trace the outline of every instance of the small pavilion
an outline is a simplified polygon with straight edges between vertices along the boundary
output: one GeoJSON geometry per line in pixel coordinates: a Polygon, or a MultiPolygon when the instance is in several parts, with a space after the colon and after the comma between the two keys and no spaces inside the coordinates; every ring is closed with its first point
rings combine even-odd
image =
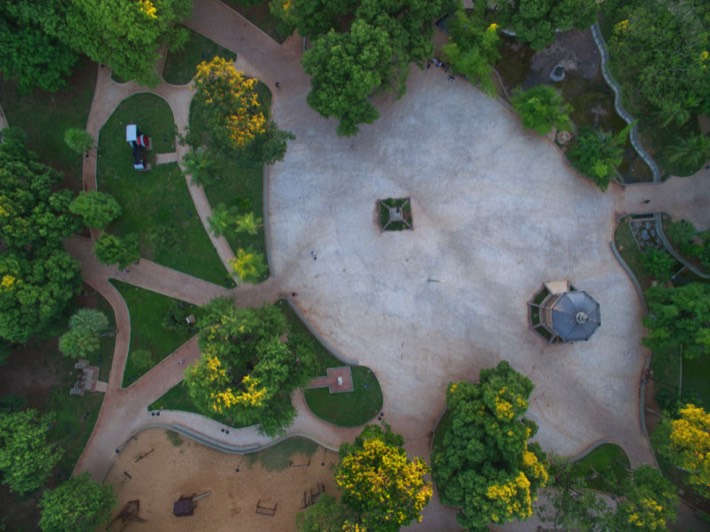
{"type": "Polygon", "coordinates": [[[548,340],[548,343],[564,343],[588,340],[601,323],[600,318],[600,305],[587,292],[577,290],[567,281],[545,282],[542,288],[529,303],[531,327],[548,340]]]}

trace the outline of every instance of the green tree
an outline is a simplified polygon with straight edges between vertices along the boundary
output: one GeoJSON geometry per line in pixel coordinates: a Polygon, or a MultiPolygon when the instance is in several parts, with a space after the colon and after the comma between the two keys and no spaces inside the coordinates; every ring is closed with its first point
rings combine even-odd
{"type": "Polygon", "coordinates": [[[347,443],[341,445],[340,452],[341,461],[336,472],[335,481],[343,491],[343,503],[355,512],[357,522],[366,530],[385,532],[396,531],[413,521],[422,521],[421,512],[432,496],[432,485],[423,478],[429,472],[426,465],[419,457],[409,460],[403,446],[403,438],[393,433],[387,424],[384,429],[378,425],[367,425],[352,445],[347,443]]]}
{"type": "Polygon", "coordinates": [[[259,230],[263,224],[263,220],[259,217],[255,216],[255,212],[249,212],[238,216],[235,220],[235,231],[238,233],[246,233],[250,235],[257,235],[259,230]]]}
{"type": "Polygon", "coordinates": [[[699,255],[701,251],[696,242],[696,237],[697,231],[694,225],[687,220],[672,221],[667,231],[667,236],[682,255],[689,257],[694,257],[699,255]]]}
{"type": "Polygon", "coordinates": [[[85,130],[77,128],[70,128],[65,131],[64,138],[65,142],[70,149],[80,154],[87,152],[95,146],[95,141],[91,134],[85,130]]]}
{"type": "Polygon", "coordinates": [[[675,487],[657,469],[644,465],[634,470],[629,480],[623,490],[624,498],[618,506],[612,522],[612,530],[620,530],[663,531],[668,530],[668,523],[676,520],[678,500],[675,487]]]}
{"type": "Polygon", "coordinates": [[[339,135],[350,136],[357,134],[359,124],[374,122],[380,115],[368,99],[380,88],[387,79],[393,52],[388,35],[385,30],[359,20],[353,23],[350,33],[340,34],[332,30],[314,42],[312,47],[303,54],[302,62],[305,72],[311,76],[311,90],[307,98],[309,105],[324,117],[335,117],[340,121],[337,130],[339,135]]]}
{"type": "Polygon", "coordinates": [[[674,142],[668,149],[667,157],[669,161],[677,165],[681,172],[685,174],[690,174],[701,168],[706,161],[710,160],[710,136],[700,134],[696,134],[685,138],[677,137],[674,142]]]}
{"type": "Polygon", "coordinates": [[[24,343],[34,334],[43,329],[62,314],[70,300],[81,291],[81,282],[78,263],[62,250],[49,250],[45,249],[35,253],[8,251],[0,255],[0,329],[0,336],[12,343],[24,343]]]}
{"type": "Polygon", "coordinates": [[[215,236],[224,236],[233,234],[234,230],[234,221],[239,215],[238,209],[234,207],[227,208],[227,207],[224,203],[220,203],[213,208],[212,213],[208,220],[210,229],[215,236]]]}
{"type": "Polygon", "coordinates": [[[443,46],[442,51],[454,72],[464,75],[471,83],[478,83],[482,91],[491,96],[496,93],[496,88],[493,78],[495,61],[499,58],[500,39],[497,24],[486,24],[482,11],[482,9],[475,9],[469,14],[461,9],[457,11],[454,18],[449,22],[450,43],[443,46]]]}
{"type": "Polygon", "coordinates": [[[99,2],[91,0],[67,0],[51,4],[58,8],[58,15],[63,20],[45,28],[47,32],[99,63],[107,64],[120,78],[134,79],[143,84],[151,86],[159,84],[159,78],[155,68],[161,46],[167,45],[173,50],[178,50],[187,40],[187,30],[177,25],[191,14],[191,0],[142,0],[138,2],[127,2],[120,0],[106,0],[99,2]]]}
{"type": "Polygon", "coordinates": [[[121,215],[122,210],[120,204],[109,194],[98,191],[91,191],[87,192],[81,192],[69,205],[69,210],[73,213],[82,217],[85,226],[101,229],[105,228],[110,223],[121,215]]]}
{"type": "Polygon", "coordinates": [[[495,9],[495,16],[499,17],[501,23],[515,31],[517,39],[529,43],[534,50],[541,50],[554,41],[555,31],[574,28],[585,29],[592,25],[596,21],[597,5],[596,0],[527,0],[493,1],[489,0],[489,4],[495,9]]]}
{"type": "Polygon", "coordinates": [[[519,88],[514,91],[511,99],[514,108],[521,117],[523,126],[534,130],[541,135],[547,135],[553,128],[564,129],[571,127],[568,113],[571,111],[571,107],[565,103],[559,92],[549,85],[537,85],[526,91],[519,88]]]}
{"type": "Polygon", "coordinates": [[[655,370],[663,372],[670,362],[681,355],[688,359],[694,359],[707,356],[710,352],[710,285],[703,283],[691,283],[680,287],[664,288],[659,286],[648,289],[646,293],[648,312],[643,322],[649,333],[643,340],[643,344],[653,351],[652,363],[655,370]]]}
{"type": "Polygon", "coordinates": [[[140,259],[139,243],[137,235],[133,234],[129,235],[122,239],[113,235],[108,234],[104,234],[95,242],[95,252],[100,262],[107,264],[117,264],[120,269],[124,269],[131,264],[137,263],[140,259]]]}
{"type": "Polygon", "coordinates": [[[674,258],[664,249],[660,249],[652,247],[644,252],[641,257],[641,262],[644,269],[659,281],[666,282],[672,277],[672,269],[676,262],[674,258]]]}
{"type": "Polygon", "coordinates": [[[502,523],[515,519],[523,520],[530,517],[537,489],[546,485],[548,478],[544,455],[537,444],[529,444],[528,439],[535,435],[537,428],[533,422],[524,418],[533,384],[528,378],[514,371],[507,362],[502,361],[494,368],[481,371],[479,383],[457,382],[449,385],[446,398],[448,423],[441,438],[437,437],[432,457],[434,478],[443,503],[459,507],[458,521],[461,526],[473,530],[486,530],[489,522],[502,523]]]}
{"type": "Polygon", "coordinates": [[[623,156],[623,147],[626,141],[629,128],[626,128],[616,135],[603,131],[583,127],[567,153],[571,163],[579,172],[593,180],[602,191],[606,190],[611,180],[617,173],[617,168],[621,164],[623,156]]]}
{"type": "Polygon", "coordinates": [[[66,86],[66,80],[78,58],[78,54],[63,42],[47,34],[44,29],[46,25],[54,23],[57,19],[51,9],[47,9],[46,3],[32,0],[16,0],[0,3],[0,70],[6,79],[16,80],[21,91],[28,91],[35,88],[53,92],[66,86]]]}
{"type": "Polygon", "coordinates": [[[230,299],[218,299],[203,308],[203,315],[200,319],[200,344],[202,355],[198,361],[187,369],[185,379],[190,396],[199,410],[206,415],[217,415],[231,423],[242,425],[260,424],[260,430],[269,435],[279,434],[291,423],[295,415],[295,410],[290,401],[290,394],[296,388],[303,386],[316,371],[317,366],[312,343],[303,336],[291,332],[286,318],[277,307],[266,307],[259,309],[235,309],[230,299]]]}
{"type": "Polygon", "coordinates": [[[66,356],[73,358],[84,358],[98,351],[100,344],[100,335],[108,329],[109,323],[107,317],[102,312],[92,309],[85,308],[77,311],[69,320],[69,331],[62,335],[59,340],[59,350],[66,356]]]}
{"type": "Polygon", "coordinates": [[[23,411],[10,413],[6,412],[0,412],[0,468],[3,478],[3,483],[9,486],[12,491],[21,494],[28,494],[43,485],[60,459],[62,454],[61,450],[47,440],[47,434],[53,422],[53,418],[48,415],[41,416],[36,410],[29,409],[23,411]]]}
{"type": "Polygon", "coordinates": [[[242,282],[249,283],[258,282],[268,269],[266,262],[262,254],[252,250],[239,249],[234,259],[231,259],[230,263],[234,271],[242,282]]]}
{"type": "Polygon", "coordinates": [[[111,517],[111,511],[116,502],[116,497],[111,485],[98,483],[92,480],[86,472],[69,479],[54,489],[45,491],[40,502],[41,514],[39,525],[44,532],[91,532],[97,528],[107,524],[111,517]]]}
{"type": "Polygon", "coordinates": [[[706,499],[710,498],[710,415],[703,408],[688,404],[680,408],[673,417],[665,416],[652,434],[652,438],[662,457],[675,466],[687,473],[687,483],[701,496],[706,499]]]}

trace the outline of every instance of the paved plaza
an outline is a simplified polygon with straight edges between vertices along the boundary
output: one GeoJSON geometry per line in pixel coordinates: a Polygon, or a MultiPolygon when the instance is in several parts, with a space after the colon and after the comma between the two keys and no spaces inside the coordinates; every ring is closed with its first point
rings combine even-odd
{"type": "Polygon", "coordinates": [[[333,124],[300,105],[306,94],[295,95],[278,109],[277,123],[296,134],[284,161],[271,170],[268,205],[272,271],[286,290],[299,293],[295,303],[308,321],[343,359],[372,367],[381,383],[385,399],[385,419],[405,436],[409,450],[428,456],[429,434],[444,409],[445,386],[451,380],[476,379],[480,370],[505,359],[536,383],[528,415],[540,425],[538,439],[546,450],[572,456],[603,440],[622,444],[635,465],[653,460],[639,422],[639,382],[646,354],[641,347],[641,306],[631,283],[609,250],[615,224],[613,195],[605,194],[570,168],[563,154],[547,140],[521,128],[518,118],[498,101],[488,98],[461,80],[451,84],[439,70],[412,70],[407,93],[399,102],[383,102],[383,115],[374,126],[365,126],[356,138],[336,138],[333,124]],[[528,328],[527,301],[544,281],[567,279],[593,296],[601,305],[602,326],[588,342],[550,346],[528,328]],[[375,200],[389,197],[411,197],[414,231],[380,233],[377,223],[375,200]]]}

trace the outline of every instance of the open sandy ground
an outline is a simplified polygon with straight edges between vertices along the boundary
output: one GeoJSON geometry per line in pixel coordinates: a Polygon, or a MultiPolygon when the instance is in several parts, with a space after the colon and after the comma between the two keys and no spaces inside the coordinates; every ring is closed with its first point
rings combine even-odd
{"type": "MultiPolygon", "coordinates": [[[[146,523],[128,522],[123,530],[132,531],[288,531],[295,530],[295,516],[301,506],[304,492],[323,482],[327,493],[334,495],[338,491],[333,478],[337,455],[319,446],[310,459],[310,466],[287,467],[281,471],[269,471],[258,462],[250,466],[250,460],[242,455],[221,453],[185,438],[180,446],[173,445],[168,439],[164,430],[152,429],[140,433],[124,447],[107,475],[106,482],[115,488],[119,500],[114,515],[130,500],[140,499],[140,516],[147,519],[146,523]],[[211,492],[210,496],[199,501],[193,516],[177,518],[172,513],[173,503],[182,495],[200,494],[207,491],[211,492]],[[277,504],[276,516],[256,515],[256,505],[259,501],[270,506],[277,504]],[[136,462],[136,458],[149,452],[146,456],[136,462]]],[[[305,464],[309,458],[303,455],[293,455],[293,464],[305,464]]],[[[110,530],[122,530],[118,521],[110,530]]]]}

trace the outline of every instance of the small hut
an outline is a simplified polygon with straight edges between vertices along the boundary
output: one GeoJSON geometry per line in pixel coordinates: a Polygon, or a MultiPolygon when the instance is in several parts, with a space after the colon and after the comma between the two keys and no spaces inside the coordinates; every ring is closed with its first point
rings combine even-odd
{"type": "Polygon", "coordinates": [[[194,496],[181,496],[174,504],[173,508],[173,512],[176,517],[182,517],[189,516],[193,515],[196,504],[194,501],[194,496]]]}
{"type": "Polygon", "coordinates": [[[570,285],[568,281],[545,283],[543,287],[529,304],[532,327],[551,343],[560,342],[572,342],[584,340],[588,340],[600,325],[600,305],[585,291],[579,291],[570,285]]]}

